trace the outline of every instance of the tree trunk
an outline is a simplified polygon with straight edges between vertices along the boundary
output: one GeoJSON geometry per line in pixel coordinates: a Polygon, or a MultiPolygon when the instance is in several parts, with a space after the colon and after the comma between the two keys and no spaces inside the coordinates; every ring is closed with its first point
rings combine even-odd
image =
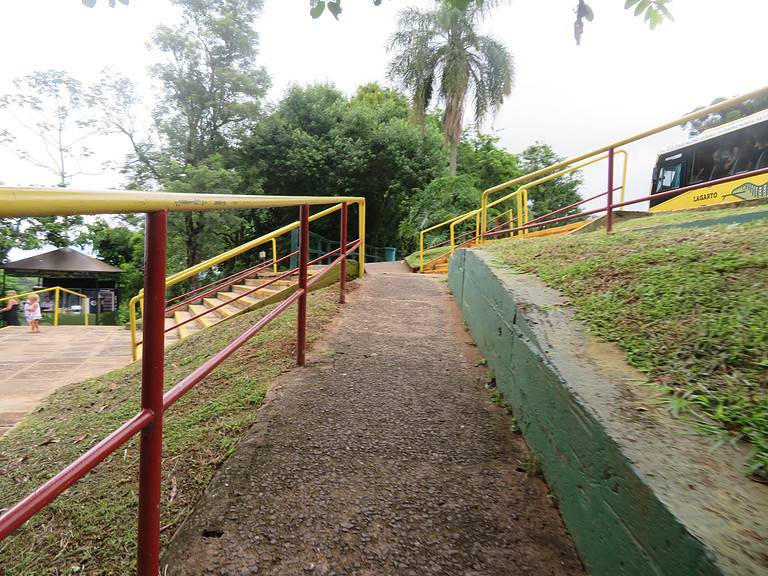
{"type": "Polygon", "coordinates": [[[456,176],[457,170],[457,157],[458,141],[451,139],[450,142],[449,170],[450,176],[456,176]]]}

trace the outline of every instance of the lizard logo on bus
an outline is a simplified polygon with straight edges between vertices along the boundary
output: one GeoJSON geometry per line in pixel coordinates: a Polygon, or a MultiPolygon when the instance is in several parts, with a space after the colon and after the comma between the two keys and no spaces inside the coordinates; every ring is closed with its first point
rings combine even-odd
{"type": "Polygon", "coordinates": [[[726,196],[734,196],[742,200],[768,199],[768,182],[762,185],[758,185],[748,182],[739,186],[726,196]]]}

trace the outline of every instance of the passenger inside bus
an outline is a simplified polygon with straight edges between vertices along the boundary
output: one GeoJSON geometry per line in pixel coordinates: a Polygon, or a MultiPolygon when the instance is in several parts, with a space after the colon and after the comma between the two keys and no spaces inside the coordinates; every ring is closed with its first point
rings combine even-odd
{"type": "Polygon", "coordinates": [[[742,132],[736,133],[712,142],[703,142],[694,149],[690,184],[713,180],[768,167],[768,131],[765,126],[757,126],[742,132]]]}

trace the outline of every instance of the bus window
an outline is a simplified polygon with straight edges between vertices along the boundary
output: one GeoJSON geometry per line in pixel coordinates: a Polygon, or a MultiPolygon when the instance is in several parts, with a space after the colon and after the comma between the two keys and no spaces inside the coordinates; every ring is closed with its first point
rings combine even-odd
{"type": "Polygon", "coordinates": [[[679,188],[681,183],[682,166],[682,162],[677,163],[660,167],[657,183],[656,192],[661,192],[679,188]]]}

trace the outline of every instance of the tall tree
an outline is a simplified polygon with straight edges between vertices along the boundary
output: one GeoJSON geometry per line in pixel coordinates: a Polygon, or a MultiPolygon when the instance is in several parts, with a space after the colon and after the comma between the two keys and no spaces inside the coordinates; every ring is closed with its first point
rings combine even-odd
{"type": "Polygon", "coordinates": [[[484,190],[522,175],[519,158],[497,145],[500,138],[487,134],[476,131],[466,131],[458,148],[458,155],[457,174],[470,176],[474,179],[476,187],[480,190],[484,190]]]}
{"type": "Polygon", "coordinates": [[[77,80],[60,70],[35,71],[34,73],[13,80],[17,93],[0,96],[0,109],[3,113],[5,128],[0,129],[0,143],[12,150],[17,157],[53,175],[56,179],[55,186],[66,187],[74,176],[91,173],[97,167],[88,165],[88,160],[93,156],[92,141],[98,134],[97,119],[93,112],[93,95],[77,80]]]}
{"type": "Polygon", "coordinates": [[[444,108],[442,123],[445,138],[450,148],[449,163],[451,175],[456,175],[457,149],[462,136],[465,105],[469,97],[473,98],[475,123],[481,125],[488,112],[495,112],[511,92],[514,74],[512,58],[506,47],[500,42],[488,36],[481,35],[478,30],[484,11],[480,6],[470,6],[465,11],[445,4],[436,9],[424,11],[413,8],[403,9],[399,15],[398,30],[390,37],[390,49],[394,53],[388,68],[388,76],[404,87],[411,96],[414,120],[422,124],[427,110],[433,100],[440,102],[444,108]]]}
{"type": "Polygon", "coordinates": [[[68,246],[74,244],[82,245],[84,229],[82,217],[76,216],[66,217],[10,218],[0,218],[0,262],[7,262],[10,250],[14,248],[24,250],[36,250],[48,245],[59,247],[68,246]]]}
{"type": "MultiPolygon", "coordinates": [[[[258,36],[252,25],[263,5],[263,0],[172,0],[181,10],[182,20],[177,26],[158,26],[152,38],[152,44],[165,58],[150,70],[163,88],[154,111],[154,134],[142,135],[129,111],[135,103],[130,82],[118,77],[111,78],[100,87],[99,95],[106,108],[106,121],[111,128],[126,135],[133,146],[133,154],[128,163],[127,170],[134,186],[203,192],[233,193],[239,182],[226,160],[241,137],[255,122],[260,114],[262,100],[270,84],[266,70],[257,64],[258,36]],[[191,183],[205,183],[205,187],[190,187],[191,183]]],[[[188,213],[171,215],[171,226],[181,235],[186,266],[190,266],[213,254],[220,244],[209,240],[213,237],[222,239],[233,231],[223,226],[220,218],[210,213],[188,213]]],[[[236,214],[226,221],[237,229],[244,223],[236,214]]]]}
{"type": "MultiPolygon", "coordinates": [[[[93,174],[101,169],[92,151],[96,144],[99,131],[93,111],[94,95],[83,84],[59,69],[35,72],[13,80],[17,92],[0,96],[0,116],[4,128],[0,129],[0,144],[10,149],[16,157],[48,173],[52,180],[44,183],[62,187],[68,186],[75,176],[93,174]]],[[[48,245],[59,247],[80,242],[83,219],[79,216],[36,218],[12,218],[0,219],[0,262],[6,262],[11,248],[33,250],[48,245]]]]}

